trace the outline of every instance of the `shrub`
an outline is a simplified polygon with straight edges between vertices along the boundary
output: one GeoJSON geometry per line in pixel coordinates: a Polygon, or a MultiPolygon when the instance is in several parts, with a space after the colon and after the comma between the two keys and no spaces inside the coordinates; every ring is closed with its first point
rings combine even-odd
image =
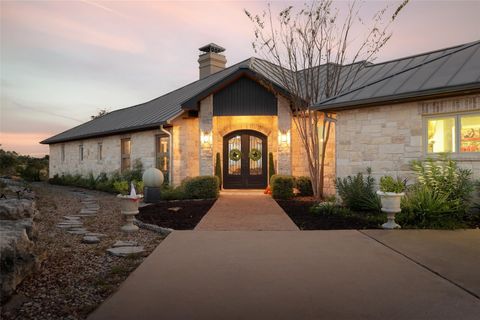
{"type": "Polygon", "coordinates": [[[402,200],[402,212],[397,215],[397,221],[401,224],[407,226],[421,228],[454,228],[458,223],[459,219],[455,215],[455,208],[452,208],[451,205],[446,196],[435,192],[426,186],[420,185],[413,186],[402,200]]]}
{"type": "Polygon", "coordinates": [[[186,199],[209,199],[218,197],[219,189],[219,184],[218,177],[214,176],[200,176],[188,179],[182,182],[186,199]]]}
{"type": "Polygon", "coordinates": [[[123,195],[127,195],[129,191],[129,184],[127,181],[123,180],[121,181],[116,181],[113,183],[113,187],[116,192],[123,195]]]}
{"type": "Polygon", "coordinates": [[[129,170],[125,170],[121,175],[124,180],[129,181],[141,181],[144,169],[143,171],[143,165],[140,159],[136,159],[133,164],[133,168],[129,170]]]}
{"type": "Polygon", "coordinates": [[[379,198],[374,190],[375,180],[371,175],[371,169],[367,167],[367,174],[366,178],[362,173],[359,173],[355,176],[348,176],[345,178],[337,178],[336,183],[336,188],[346,207],[354,211],[372,211],[379,212],[381,208],[381,204],[379,198]]]}
{"type": "Polygon", "coordinates": [[[293,191],[294,185],[294,179],[292,176],[284,175],[273,175],[270,182],[272,191],[273,198],[278,199],[287,200],[293,198],[294,194],[293,191]]]}
{"type": "Polygon", "coordinates": [[[417,177],[418,184],[426,187],[435,193],[446,197],[449,202],[460,211],[464,213],[470,205],[472,193],[474,189],[473,183],[471,179],[472,174],[471,170],[458,168],[456,161],[449,159],[446,155],[437,160],[430,158],[423,161],[416,161],[412,162],[412,169],[417,177]]]}
{"type": "Polygon", "coordinates": [[[317,215],[330,216],[337,216],[344,217],[352,215],[352,212],[347,208],[339,206],[332,202],[323,202],[316,204],[310,208],[310,212],[313,214],[317,215]]]}
{"type": "Polygon", "coordinates": [[[380,178],[380,191],[385,192],[397,193],[401,193],[405,191],[406,187],[406,179],[402,180],[402,179],[398,177],[395,180],[393,177],[389,176],[384,176],[380,178]]]}
{"type": "Polygon", "coordinates": [[[273,153],[270,152],[269,155],[269,176],[270,182],[272,177],[274,174],[275,176],[275,168],[273,156],[273,153]]]}
{"type": "Polygon", "coordinates": [[[311,181],[310,177],[303,176],[295,178],[295,187],[300,191],[299,195],[302,196],[313,196],[313,190],[311,181]]]}
{"type": "Polygon", "coordinates": [[[185,194],[183,186],[179,186],[175,188],[174,188],[170,186],[166,186],[162,188],[161,193],[161,199],[164,200],[180,200],[185,199],[185,194]]]}
{"type": "Polygon", "coordinates": [[[219,184],[219,188],[221,188],[222,184],[222,171],[221,164],[220,153],[217,152],[216,154],[215,171],[215,176],[219,177],[218,178],[219,184]]]}

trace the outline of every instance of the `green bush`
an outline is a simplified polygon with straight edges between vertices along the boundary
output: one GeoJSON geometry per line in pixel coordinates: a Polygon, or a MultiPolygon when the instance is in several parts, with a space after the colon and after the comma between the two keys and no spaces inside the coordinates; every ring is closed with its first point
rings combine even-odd
{"type": "Polygon", "coordinates": [[[129,184],[127,181],[123,180],[121,181],[116,181],[113,183],[113,187],[116,192],[123,195],[127,195],[129,192],[129,184]]]}
{"type": "Polygon", "coordinates": [[[348,176],[345,178],[337,178],[336,183],[336,188],[346,207],[354,211],[367,211],[379,212],[381,207],[380,200],[374,189],[375,183],[375,179],[371,175],[371,169],[367,167],[367,174],[366,178],[362,173],[359,173],[355,176],[348,176]]]}
{"type": "Polygon", "coordinates": [[[214,176],[200,176],[185,180],[182,184],[184,189],[186,199],[209,199],[218,197],[219,189],[219,184],[218,177],[214,176]]]}
{"type": "Polygon", "coordinates": [[[222,171],[221,164],[220,153],[217,152],[216,154],[215,171],[215,176],[219,177],[218,178],[219,184],[219,188],[223,187],[222,186],[222,171]]]}
{"type": "Polygon", "coordinates": [[[270,152],[269,155],[269,176],[270,182],[272,177],[274,174],[275,176],[275,168],[273,156],[273,153],[270,152]]]}
{"type": "Polygon", "coordinates": [[[129,181],[142,181],[143,169],[143,165],[140,159],[136,159],[133,164],[133,168],[129,170],[125,170],[121,175],[124,180],[129,181]]]}
{"type": "Polygon", "coordinates": [[[283,175],[273,175],[270,182],[272,193],[273,198],[276,199],[288,200],[294,197],[293,189],[295,184],[293,176],[283,175]]]}
{"type": "Polygon", "coordinates": [[[174,188],[170,186],[166,186],[161,189],[161,199],[164,200],[180,200],[185,199],[185,194],[183,186],[182,185],[175,188],[174,188]]]}
{"type": "Polygon", "coordinates": [[[472,195],[474,188],[474,184],[471,178],[472,174],[471,170],[458,168],[456,161],[450,159],[446,156],[442,156],[437,160],[430,158],[423,161],[412,161],[412,169],[417,177],[417,183],[431,190],[433,193],[445,196],[455,210],[460,214],[465,213],[471,203],[472,195]]]}
{"type": "Polygon", "coordinates": [[[418,185],[414,185],[409,191],[403,199],[401,204],[402,212],[397,215],[396,220],[403,226],[421,228],[445,228],[449,229],[457,227],[462,224],[462,219],[456,216],[455,209],[451,207],[451,205],[446,196],[435,192],[426,186],[418,185]]]}
{"type": "Polygon", "coordinates": [[[402,211],[398,216],[398,222],[410,227],[425,228],[455,228],[464,227],[466,220],[473,218],[466,213],[471,204],[471,198],[474,185],[471,179],[472,172],[458,167],[456,162],[442,155],[439,159],[427,159],[423,161],[416,161],[412,162],[412,168],[417,177],[417,182],[407,190],[406,195],[402,201],[402,211]]]}
{"type": "Polygon", "coordinates": [[[345,207],[339,206],[332,202],[322,202],[317,204],[316,204],[310,208],[310,212],[313,214],[317,215],[330,216],[338,216],[343,217],[350,216],[352,215],[352,211],[345,207]]]}
{"type": "Polygon", "coordinates": [[[402,179],[398,177],[395,180],[393,177],[389,176],[384,176],[380,178],[380,191],[385,192],[397,193],[401,193],[405,191],[406,187],[406,179],[402,179]]]}
{"type": "Polygon", "coordinates": [[[313,196],[313,190],[311,180],[310,178],[305,176],[300,176],[302,177],[296,177],[295,180],[295,186],[299,191],[299,195],[302,196],[313,196]]]}

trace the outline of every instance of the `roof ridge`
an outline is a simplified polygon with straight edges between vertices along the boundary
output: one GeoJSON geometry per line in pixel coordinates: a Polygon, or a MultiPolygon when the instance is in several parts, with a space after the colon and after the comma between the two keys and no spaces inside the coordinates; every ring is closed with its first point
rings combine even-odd
{"type": "MultiPolygon", "coordinates": [[[[446,50],[454,48],[458,48],[458,49],[444,54],[440,56],[435,58],[429,59],[409,68],[400,71],[388,76],[384,77],[380,79],[366,84],[359,87],[336,95],[330,98],[324,100],[315,105],[322,105],[337,98],[341,97],[346,95],[360,90],[383,81],[412,70],[433,62],[448,56],[450,56],[455,53],[465,50],[476,45],[480,44],[480,40],[472,42],[466,44],[444,49],[442,50],[446,50]]],[[[434,52],[443,51],[441,50],[433,51],[434,52]]],[[[389,62],[397,61],[393,60],[389,62]]],[[[421,56],[422,54],[416,55],[421,56]]],[[[411,58],[415,56],[411,56],[411,58]]]]}

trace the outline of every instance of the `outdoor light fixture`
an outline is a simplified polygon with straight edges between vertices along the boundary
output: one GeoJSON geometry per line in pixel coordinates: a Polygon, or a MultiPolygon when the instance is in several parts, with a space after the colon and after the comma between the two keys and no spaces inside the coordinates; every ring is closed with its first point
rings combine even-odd
{"type": "Polygon", "coordinates": [[[280,130],[279,133],[279,143],[285,145],[289,145],[290,143],[290,130],[283,130],[285,131],[280,130]]]}
{"type": "Polygon", "coordinates": [[[212,133],[210,130],[209,132],[205,131],[201,131],[201,140],[202,144],[207,145],[212,143],[212,133]]]}

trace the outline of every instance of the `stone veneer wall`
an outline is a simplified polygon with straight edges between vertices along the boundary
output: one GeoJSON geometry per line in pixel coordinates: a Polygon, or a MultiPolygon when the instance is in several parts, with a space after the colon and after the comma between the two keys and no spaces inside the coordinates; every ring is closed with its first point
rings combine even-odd
{"type": "MultiPolygon", "coordinates": [[[[336,134],[336,162],[337,166],[336,173],[337,177],[343,177],[365,171],[366,167],[371,167],[374,175],[378,182],[379,177],[385,174],[412,177],[409,162],[427,157],[424,142],[424,116],[480,110],[480,94],[461,97],[372,107],[341,111],[337,113],[336,134]]],[[[480,154],[471,154],[451,155],[451,158],[456,159],[462,167],[472,169],[476,178],[480,177],[480,154]]]]}
{"type": "Polygon", "coordinates": [[[142,161],[144,168],[154,167],[155,163],[155,136],[162,132],[159,130],[149,130],[135,133],[102,137],[55,144],[50,145],[50,169],[49,173],[50,177],[56,174],[80,174],[85,176],[91,173],[95,176],[103,172],[110,173],[120,169],[121,163],[121,148],[120,143],[122,138],[130,138],[132,144],[131,157],[132,165],[137,158],[142,161]],[[80,162],[79,146],[83,143],[84,153],[84,159],[80,162]],[[98,160],[98,143],[102,143],[102,159],[98,160]],[[65,160],[61,161],[61,146],[65,145],[65,160]]]}
{"type": "MultiPolygon", "coordinates": [[[[308,162],[305,149],[296,125],[292,120],[292,175],[297,176],[310,176],[308,165],[308,162]]],[[[324,184],[325,182],[324,191],[325,195],[331,195],[335,194],[335,126],[333,123],[330,130],[330,136],[327,145],[327,150],[325,158],[325,171],[324,184]]]]}
{"type": "Polygon", "coordinates": [[[200,143],[199,126],[199,118],[184,118],[180,117],[172,121],[173,129],[172,127],[173,137],[173,185],[179,185],[181,181],[188,177],[194,177],[200,175],[199,162],[199,147],[200,143]]]}

